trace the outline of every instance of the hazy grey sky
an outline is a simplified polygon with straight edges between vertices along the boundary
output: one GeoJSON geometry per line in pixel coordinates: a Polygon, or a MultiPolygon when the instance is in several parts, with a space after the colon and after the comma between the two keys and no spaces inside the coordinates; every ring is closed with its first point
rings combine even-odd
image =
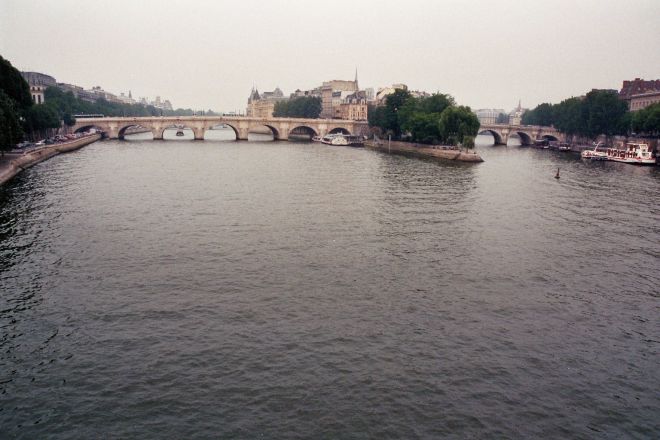
{"type": "Polygon", "coordinates": [[[54,1],[0,0],[0,54],[21,70],[34,70],[52,75],[59,81],[88,87],[99,85],[113,93],[132,91],[134,97],[159,95],[172,101],[173,106],[231,111],[244,108],[253,83],[261,90],[271,90],[278,86],[287,94],[298,88],[310,89],[329,79],[352,79],[357,66],[361,87],[376,87],[402,82],[415,89],[452,94],[458,102],[475,108],[500,107],[511,110],[521,98],[523,106],[532,107],[542,102],[554,102],[598,88],[620,88],[623,79],[659,79],[660,71],[660,0],[372,0],[317,0],[151,1],[127,0],[96,1],[60,0],[54,1]]]}

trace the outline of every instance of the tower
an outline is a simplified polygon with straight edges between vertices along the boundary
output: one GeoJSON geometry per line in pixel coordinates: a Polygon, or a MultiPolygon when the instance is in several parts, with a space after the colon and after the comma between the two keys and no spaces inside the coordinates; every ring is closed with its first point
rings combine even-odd
{"type": "Polygon", "coordinates": [[[358,71],[356,66],[355,73],[355,78],[354,83],[355,81],[355,86],[356,90],[359,90],[358,81],[358,71]]]}

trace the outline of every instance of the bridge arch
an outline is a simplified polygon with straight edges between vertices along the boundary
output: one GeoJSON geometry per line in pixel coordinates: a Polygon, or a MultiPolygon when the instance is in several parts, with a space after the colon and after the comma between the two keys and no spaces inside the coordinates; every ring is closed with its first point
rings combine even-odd
{"type": "Polygon", "coordinates": [[[502,137],[502,135],[498,132],[495,130],[487,129],[479,132],[478,134],[481,135],[489,134],[493,136],[495,145],[503,145],[504,143],[502,137]]]}
{"type": "Polygon", "coordinates": [[[349,130],[342,126],[336,126],[328,131],[328,134],[338,134],[351,135],[350,131],[349,130]]]}
{"type": "MultiPolygon", "coordinates": [[[[190,133],[191,131],[194,139],[199,139],[200,133],[200,129],[190,124],[184,123],[176,122],[160,126],[156,128],[157,134],[155,132],[154,135],[155,139],[164,140],[170,140],[173,138],[169,137],[165,137],[165,131],[170,129],[170,135],[171,137],[171,130],[176,132],[181,131],[185,134],[186,132],[190,133]]],[[[181,138],[181,140],[191,140],[189,136],[185,138],[181,138]]]]}
{"type": "Polygon", "coordinates": [[[314,137],[319,135],[318,131],[311,127],[306,125],[298,125],[289,131],[289,137],[294,136],[309,136],[310,139],[314,137]]]}
{"type": "Polygon", "coordinates": [[[74,130],[74,133],[81,133],[87,131],[91,129],[95,129],[99,132],[104,132],[103,128],[98,125],[94,124],[89,124],[91,125],[84,125],[79,127],[74,130]]]}
{"type": "MultiPolygon", "coordinates": [[[[235,140],[239,140],[239,132],[238,128],[230,123],[224,122],[218,122],[220,123],[211,124],[204,126],[204,137],[206,140],[206,133],[209,131],[221,129],[226,128],[231,129],[235,137],[234,141],[235,140]]],[[[232,140],[230,139],[220,139],[223,140],[232,140]]]]}
{"type": "Polygon", "coordinates": [[[273,140],[276,141],[280,139],[280,132],[276,126],[265,122],[258,121],[253,123],[249,125],[248,130],[248,137],[250,133],[251,134],[265,134],[259,132],[258,129],[266,128],[269,129],[273,137],[273,140]]]}
{"type": "Polygon", "coordinates": [[[534,142],[531,136],[527,133],[523,131],[514,131],[510,134],[514,135],[513,134],[517,135],[520,140],[520,142],[522,146],[526,146],[533,145],[534,142]]]}
{"type": "Polygon", "coordinates": [[[543,136],[542,134],[542,139],[547,139],[549,141],[559,141],[559,140],[556,136],[548,134],[544,134],[543,136]]]}
{"type": "Polygon", "coordinates": [[[153,128],[153,127],[145,125],[132,123],[134,124],[129,124],[121,127],[118,131],[118,133],[117,137],[122,140],[125,139],[127,129],[128,130],[134,128],[140,129],[144,129],[150,131],[155,139],[156,137],[156,133],[153,128]]]}

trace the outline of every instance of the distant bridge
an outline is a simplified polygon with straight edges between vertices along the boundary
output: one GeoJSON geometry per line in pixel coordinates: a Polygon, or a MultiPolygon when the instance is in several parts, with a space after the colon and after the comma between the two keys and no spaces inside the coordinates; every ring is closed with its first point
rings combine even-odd
{"type": "Polygon", "coordinates": [[[494,138],[496,144],[506,145],[510,137],[514,134],[518,136],[522,145],[533,145],[535,140],[539,140],[546,139],[552,141],[566,141],[565,135],[553,127],[521,125],[497,124],[481,124],[478,134],[491,134],[494,138]]]}
{"type": "Polygon", "coordinates": [[[195,140],[203,140],[206,130],[223,125],[232,129],[235,133],[237,140],[247,140],[249,132],[266,127],[271,130],[275,140],[288,140],[290,135],[308,134],[310,136],[323,136],[329,133],[341,132],[347,134],[359,135],[368,134],[368,122],[362,121],[327,119],[280,118],[262,118],[231,116],[176,116],[172,117],[118,117],[84,118],[77,119],[72,129],[77,132],[85,131],[91,128],[95,128],[105,133],[106,137],[113,139],[123,139],[127,129],[132,128],[140,128],[150,130],[154,139],[163,139],[163,130],[190,128],[193,132],[195,140]]]}

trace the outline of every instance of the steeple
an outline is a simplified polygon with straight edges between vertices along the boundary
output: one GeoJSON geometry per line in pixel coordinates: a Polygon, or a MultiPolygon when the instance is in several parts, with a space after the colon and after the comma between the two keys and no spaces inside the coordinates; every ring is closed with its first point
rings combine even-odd
{"type": "Polygon", "coordinates": [[[355,81],[354,79],[356,90],[359,90],[358,81],[358,71],[356,66],[355,73],[355,81]]]}

